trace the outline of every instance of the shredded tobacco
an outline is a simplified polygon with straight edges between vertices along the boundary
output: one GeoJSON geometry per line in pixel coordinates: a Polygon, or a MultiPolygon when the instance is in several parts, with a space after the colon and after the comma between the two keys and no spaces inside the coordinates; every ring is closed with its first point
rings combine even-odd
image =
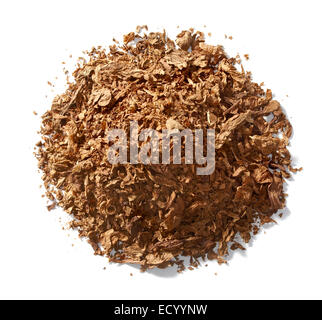
{"type": "MultiPolygon", "coordinates": [[[[250,73],[237,69],[236,59],[228,57],[220,45],[214,46],[205,43],[203,33],[190,30],[181,31],[174,42],[164,33],[152,32],[144,34],[132,32],[124,36],[124,44],[111,44],[109,52],[102,48],[93,48],[88,54],[88,62],[84,58],[73,73],[75,81],[69,84],[67,91],[54,99],[50,110],[42,116],[41,141],[38,145],[37,157],[46,189],[46,196],[52,201],[48,211],[58,205],[73,217],[70,227],[78,229],[80,237],[85,237],[94,249],[95,254],[104,255],[114,262],[140,264],[143,270],[156,267],[162,268],[176,264],[180,272],[185,268],[182,256],[190,256],[190,268],[198,267],[200,258],[216,259],[220,263],[225,263],[230,250],[245,250],[244,246],[264,223],[274,222],[272,216],[285,206],[284,180],[297,170],[292,168],[290,154],[287,149],[293,128],[282,110],[278,101],[272,100],[272,92],[263,90],[260,85],[252,82],[250,73]],[[172,126],[180,128],[205,129],[212,128],[216,130],[216,165],[214,173],[208,176],[197,176],[195,164],[167,165],[120,164],[112,166],[107,159],[108,143],[105,138],[106,131],[113,128],[129,130],[129,120],[137,120],[141,129],[150,128],[158,130],[172,126]]],[[[148,30],[146,26],[139,26],[136,31],[148,30]]]]}

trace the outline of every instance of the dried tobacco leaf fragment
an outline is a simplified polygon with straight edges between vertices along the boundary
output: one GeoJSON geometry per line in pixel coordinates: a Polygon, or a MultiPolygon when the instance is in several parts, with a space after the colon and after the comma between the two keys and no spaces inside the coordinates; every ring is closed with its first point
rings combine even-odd
{"type": "Polygon", "coordinates": [[[55,98],[50,109],[42,117],[41,142],[37,143],[39,167],[43,172],[43,178],[47,197],[54,202],[48,206],[49,211],[59,205],[73,218],[71,226],[78,229],[80,236],[88,239],[96,254],[107,256],[112,262],[141,264],[143,270],[156,267],[164,268],[176,264],[180,272],[185,268],[179,256],[191,256],[191,269],[198,267],[200,258],[216,259],[220,263],[224,263],[229,250],[246,249],[240,240],[247,243],[253,234],[257,234],[262,224],[274,222],[273,215],[285,206],[284,182],[296,169],[292,169],[290,153],[287,149],[292,128],[278,102],[272,99],[271,90],[264,91],[261,86],[251,81],[251,75],[236,67],[236,59],[227,57],[222,46],[215,46],[206,44],[202,33],[189,30],[182,31],[174,42],[163,33],[140,34],[147,26],[138,26],[137,31],[124,35],[124,43],[120,46],[116,40],[108,53],[102,48],[93,48],[86,63],[84,59],[73,73],[75,80],[64,93],[55,98]],[[216,169],[210,176],[196,176],[196,166],[189,164],[174,165],[110,164],[107,159],[109,146],[106,136],[107,130],[114,128],[129,130],[129,120],[138,121],[141,130],[145,128],[179,130],[184,128],[197,129],[213,128],[216,132],[216,169]]]}

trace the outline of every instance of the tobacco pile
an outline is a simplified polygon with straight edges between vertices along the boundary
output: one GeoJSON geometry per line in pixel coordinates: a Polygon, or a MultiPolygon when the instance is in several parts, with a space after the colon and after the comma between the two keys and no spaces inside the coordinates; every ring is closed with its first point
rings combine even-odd
{"type": "Polygon", "coordinates": [[[93,48],[88,54],[88,61],[84,60],[73,73],[75,80],[64,93],[55,98],[50,109],[42,117],[41,140],[38,144],[37,156],[49,199],[53,201],[50,210],[57,204],[73,217],[71,227],[79,229],[79,236],[87,238],[97,254],[107,256],[112,262],[140,264],[143,270],[155,267],[165,267],[176,263],[181,271],[185,267],[179,256],[190,256],[191,265],[197,266],[199,258],[217,259],[219,263],[224,262],[229,250],[244,249],[242,242],[247,243],[263,224],[274,221],[271,216],[285,206],[284,179],[296,170],[291,167],[291,158],[287,149],[292,128],[278,102],[272,99],[271,90],[264,91],[260,85],[252,82],[250,73],[237,69],[237,58],[228,58],[222,47],[206,44],[202,33],[189,30],[180,33],[174,43],[165,33],[130,33],[124,36],[124,43],[111,45],[109,52],[101,48],[93,48]],[[167,127],[169,120],[183,128],[198,129],[216,128],[216,168],[211,176],[196,176],[196,165],[159,165],[127,164],[111,165],[107,160],[108,143],[105,138],[106,129],[115,128],[128,129],[130,119],[138,121],[140,129],[149,128],[160,130],[167,127]]]}

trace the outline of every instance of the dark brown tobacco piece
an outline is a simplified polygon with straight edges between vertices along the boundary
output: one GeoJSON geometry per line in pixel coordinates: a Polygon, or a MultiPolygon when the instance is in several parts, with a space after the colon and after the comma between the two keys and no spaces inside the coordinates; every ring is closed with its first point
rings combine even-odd
{"type": "Polygon", "coordinates": [[[230,249],[245,249],[238,239],[246,243],[257,233],[261,224],[273,222],[272,215],[285,206],[284,180],[293,172],[290,155],[287,149],[292,128],[278,102],[272,99],[271,90],[266,92],[257,84],[252,82],[250,73],[237,70],[235,58],[228,58],[221,46],[206,45],[202,33],[188,30],[180,33],[174,43],[163,33],[138,34],[133,32],[125,35],[123,46],[112,45],[108,53],[100,48],[91,51],[87,62],[83,61],[73,73],[75,80],[65,93],[54,98],[51,109],[42,116],[41,141],[38,145],[39,168],[44,172],[43,178],[49,199],[53,201],[48,210],[57,204],[73,217],[71,226],[78,229],[80,237],[86,237],[97,254],[104,255],[114,262],[140,264],[143,269],[177,264],[181,271],[184,267],[180,256],[191,256],[191,267],[197,267],[199,258],[215,259],[222,264],[230,249]],[[141,129],[150,128],[157,130],[165,128],[216,129],[216,171],[210,176],[196,176],[196,165],[159,165],[127,164],[111,165],[107,160],[108,143],[105,137],[107,130],[114,128],[129,130],[129,120],[137,120],[141,129]]]}

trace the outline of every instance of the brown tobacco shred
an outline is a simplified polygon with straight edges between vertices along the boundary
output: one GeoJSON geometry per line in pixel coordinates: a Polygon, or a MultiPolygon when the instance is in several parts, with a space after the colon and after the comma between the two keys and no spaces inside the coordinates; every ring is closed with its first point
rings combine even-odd
{"type": "MultiPolygon", "coordinates": [[[[227,57],[222,47],[205,44],[202,32],[181,31],[174,42],[164,33],[150,33],[142,35],[132,32],[124,36],[124,44],[111,46],[108,54],[103,48],[93,48],[89,54],[89,61],[81,63],[73,74],[75,81],[69,84],[68,90],[54,99],[50,110],[43,115],[41,128],[42,142],[38,144],[38,159],[48,197],[54,203],[48,207],[49,211],[57,204],[73,217],[71,226],[78,229],[80,237],[86,237],[97,254],[107,256],[112,262],[140,264],[143,270],[156,267],[162,268],[176,264],[181,272],[185,266],[179,256],[191,256],[191,267],[199,267],[198,258],[214,259],[224,264],[230,249],[245,249],[237,238],[246,244],[263,224],[273,222],[272,216],[286,205],[283,183],[293,171],[290,154],[287,148],[292,131],[292,127],[277,101],[273,100],[271,90],[264,91],[258,84],[252,82],[250,73],[236,70],[236,59],[227,57]],[[152,128],[158,130],[168,127],[198,129],[216,128],[216,171],[211,176],[199,176],[195,173],[196,165],[135,165],[127,164],[111,165],[107,160],[108,143],[105,139],[106,131],[113,128],[128,129],[130,119],[138,121],[140,128],[152,128]]],[[[148,28],[138,27],[137,32],[148,28]]]]}

